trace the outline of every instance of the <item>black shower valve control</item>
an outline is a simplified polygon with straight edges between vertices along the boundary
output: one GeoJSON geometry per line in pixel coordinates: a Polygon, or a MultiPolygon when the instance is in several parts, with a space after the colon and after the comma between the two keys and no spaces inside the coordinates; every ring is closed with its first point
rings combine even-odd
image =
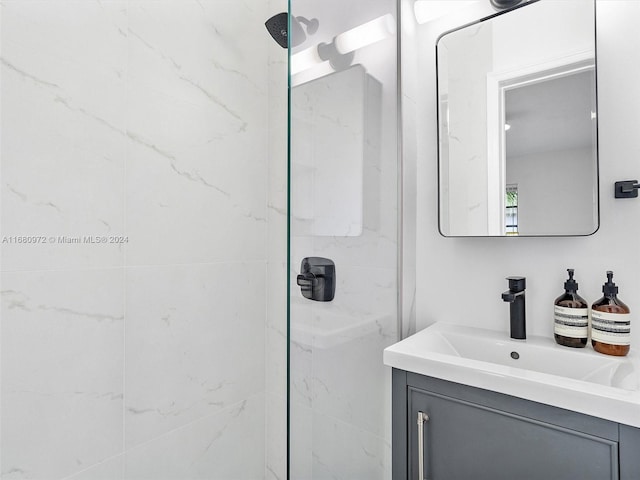
{"type": "Polygon", "coordinates": [[[307,257],[302,260],[300,272],[297,276],[297,285],[300,286],[301,292],[304,297],[311,300],[323,302],[328,302],[334,300],[336,282],[335,265],[332,260],[320,257],[307,257]]]}

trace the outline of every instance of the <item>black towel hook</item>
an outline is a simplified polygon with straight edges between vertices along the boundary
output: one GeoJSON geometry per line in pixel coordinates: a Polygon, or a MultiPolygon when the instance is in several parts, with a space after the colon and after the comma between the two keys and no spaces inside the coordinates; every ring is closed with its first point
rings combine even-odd
{"type": "Polygon", "coordinates": [[[625,181],[619,181],[615,182],[615,186],[614,190],[615,198],[638,198],[638,189],[640,189],[640,185],[637,180],[627,180],[625,181]]]}

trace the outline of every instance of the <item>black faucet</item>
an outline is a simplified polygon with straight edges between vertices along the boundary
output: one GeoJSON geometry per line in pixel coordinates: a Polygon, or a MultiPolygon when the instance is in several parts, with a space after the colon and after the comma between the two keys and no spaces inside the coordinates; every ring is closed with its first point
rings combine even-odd
{"type": "Polygon", "coordinates": [[[501,294],[503,301],[510,303],[510,337],[514,339],[526,339],[525,295],[526,279],[525,277],[514,276],[505,278],[509,281],[509,290],[501,294]]]}

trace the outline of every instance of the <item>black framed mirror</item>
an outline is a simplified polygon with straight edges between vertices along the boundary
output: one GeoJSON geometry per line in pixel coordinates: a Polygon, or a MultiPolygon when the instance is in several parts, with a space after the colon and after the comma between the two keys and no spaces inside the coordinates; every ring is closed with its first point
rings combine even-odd
{"type": "Polygon", "coordinates": [[[437,41],[439,197],[439,230],[445,236],[576,236],[593,234],[599,227],[595,16],[595,0],[540,0],[521,4],[512,9],[443,34],[437,41]]]}

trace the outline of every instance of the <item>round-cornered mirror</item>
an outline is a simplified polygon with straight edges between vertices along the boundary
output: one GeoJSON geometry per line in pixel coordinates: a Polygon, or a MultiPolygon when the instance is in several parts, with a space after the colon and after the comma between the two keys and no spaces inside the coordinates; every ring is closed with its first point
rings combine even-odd
{"type": "Polygon", "coordinates": [[[595,33],[595,6],[593,0],[542,0],[523,4],[513,9],[442,35],[437,42],[439,163],[439,230],[445,236],[578,236],[593,234],[599,227],[595,33]]]}

